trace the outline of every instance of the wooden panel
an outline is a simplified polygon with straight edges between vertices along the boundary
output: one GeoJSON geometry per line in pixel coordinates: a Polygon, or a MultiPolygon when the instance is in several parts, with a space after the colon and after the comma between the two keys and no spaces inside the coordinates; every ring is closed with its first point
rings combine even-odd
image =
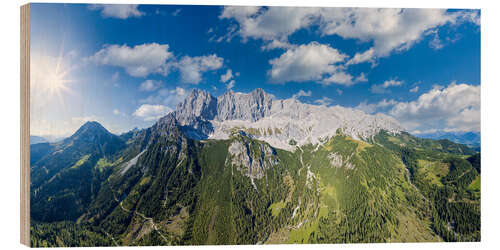
{"type": "Polygon", "coordinates": [[[21,194],[20,219],[20,239],[21,243],[30,246],[30,147],[30,93],[30,4],[21,6],[21,13],[20,17],[21,21],[20,34],[20,82],[21,118],[21,144],[20,142],[21,151],[21,186],[20,190],[21,194]]]}

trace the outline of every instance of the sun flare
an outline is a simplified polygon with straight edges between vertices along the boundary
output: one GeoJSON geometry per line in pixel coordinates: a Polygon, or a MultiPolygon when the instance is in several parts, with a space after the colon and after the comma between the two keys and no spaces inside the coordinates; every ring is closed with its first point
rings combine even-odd
{"type": "Polygon", "coordinates": [[[60,95],[62,91],[63,92],[68,92],[69,90],[67,83],[69,83],[73,80],[67,79],[68,73],[68,71],[59,72],[59,69],[56,68],[53,72],[47,72],[47,73],[44,86],[48,92],[52,95],[56,95],[54,94],[60,95]]]}
{"type": "Polygon", "coordinates": [[[69,64],[62,55],[58,57],[43,55],[36,55],[32,57],[31,68],[31,82],[33,90],[40,94],[44,95],[48,98],[56,97],[60,99],[63,97],[63,93],[72,93],[68,84],[74,81],[69,78],[71,69],[68,65],[69,64]]]}

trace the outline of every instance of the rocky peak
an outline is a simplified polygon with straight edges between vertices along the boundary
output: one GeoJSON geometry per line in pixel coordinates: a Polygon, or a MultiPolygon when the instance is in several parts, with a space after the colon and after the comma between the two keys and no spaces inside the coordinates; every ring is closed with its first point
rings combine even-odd
{"type": "Polygon", "coordinates": [[[109,155],[114,153],[123,147],[125,143],[120,137],[116,135],[111,133],[99,123],[95,121],[89,121],[82,125],[72,136],[67,138],[62,141],[62,147],[66,148],[70,148],[70,150],[74,150],[82,154],[94,151],[98,151],[100,153],[104,155],[109,155]]]}
{"type": "Polygon", "coordinates": [[[176,140],[180,137],[183,137],[183,134],[180,128],[180,124],[173,113],[170,113],[160,119],[152,128],[152,138],[159,137],[163,137],[172,139],[176,140]]]}
{"type": "Polygon", "coordinates": [[[88,121],[79,128],[69,139],[75,140],[93,138],[97,136],[100,137],[105,136],[110,137],[114,134],[112,134],[107,130],[99,123],[95,121],[88,121]]]}
{"type": "Polygon", "coordinates": [[[76,134],[77,134],[84,131],[93,131],[91,130],[99,131],[99,130],[103,131],[107,131],[99,122],[95,121],[88,121],[82,125],[77,131],[76,134]]]}
{"type": "Polygon", "coordinates": [[[403,130],[396,120],[391,117],[382,114],[370,115],[359,110],[337,106],[323,106],[303,103],[294,98],[282,100],[273,100],[273,96],[267,93],[260,87],[248,93],[235,92],[231,90],[216,98],[206,91],[194,89],[184,101],[178,105],[177,109],[173,114],[188,137],[195,139],[228,139],[235,128],[241,129],[257,139],[266,141],[274,147],[293,151],[295,147],[288,143],[292,139],[300,145],[321,143],[325,139],[335,135],[338,128],[343,130],[345,134],[355,139],[368,139],[383,130],[393,133],[398,133],[403,130]]]}
{"type": "Polygon", "coordinates": [[[216,119],[220,121],[235,120],[242,120],[254,122],[270,114],[272,103],[272,96],[268,94],[262,89],[258,88],[248,94],[230,91],[219,97],[217,101],[218,105],[217,108],[218,114],[216,119]]]}
{"type": "Polygon", "coordinates": [[[261,88],[257,88],[251,92],[250,95],[251,95],[257,100],[268,100],[272,99],[272,96],[266,92],[261,88]]]}
{"type": "Polygon", "coordinates": [[[156,125],[157,127],[166,129],[175,128],[177,125],[178,127],[178,122],[176,118],[173,114],[167,114],[167,115],[159,119],[159,120],[156,125]]]}
{"type": "Polygon", "coordinates": [[[183,102],[178,105],[174,115],[181,125],[190,124],[200,119],[205,120],[216,120],[220,121],[235,120],[245,120],[254,122],[264,117],[269,114],[272,106],[272,96],[259,87],[250,93],[241,93],[230,90],[217,98],[213,97],[210,93],[199,89],[193,89],[183,102]]]}
{"type": "Polygon", "coordinates": [[[217,102],[216,98],[209,93],[205,91],[198,89],[193,89],[183,102],[180,103],[177,107],[175,114],[176,119],[183,125],[188,123],[198,117],[203,119],[210,120],[216,116],[217,112],[217,102]]]}
{"type": "Polygon", "coordinates": [[[242,174],[251,178],[253,184],[253,179],[261,179],[265,175],[265,171],[278,163],[278,159],[276,155],[276,151],[266,143],[262,142],[251,141],[244,136],[237,136],[228,148],[228,155],[226,160],[226,164],[231,164],[237,168],[242,174]]]}

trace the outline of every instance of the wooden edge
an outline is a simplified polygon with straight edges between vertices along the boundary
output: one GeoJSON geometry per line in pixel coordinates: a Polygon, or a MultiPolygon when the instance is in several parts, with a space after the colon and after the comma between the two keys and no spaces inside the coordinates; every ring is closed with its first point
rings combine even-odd
{"type": "Polygon", "coordinates": [[[21,153],[20,158],[21,162],[20,181],[21,185],[20,190],[20,243],[30,247],[30,147],[29,149],[30,141],[30,57],[30,4],[26,4],[21,6],[20,13],[21,24],[20,29],[20,102],[20,116],[21,121],[20,125],[21,131],[20,151],[21,153]]]}

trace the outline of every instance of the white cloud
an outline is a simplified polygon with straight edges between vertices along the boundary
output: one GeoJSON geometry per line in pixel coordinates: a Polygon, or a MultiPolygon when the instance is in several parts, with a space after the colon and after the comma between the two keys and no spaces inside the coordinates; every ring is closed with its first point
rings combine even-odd
{"type": "Polygon", "coordinates": [[[293,96],[291,97],[296,99],[300,97],[310,97],[312,95],[312,91],[311,90],[307,91],[305,91],[301,89],[297,93],[292,95],[293,96]]]}
{"type": "Polygon", "coordinates": [[[462,11],[458,17],[458,21],[461,22],[469,22],[473,23],[478,26],[480,26],[481,25],[480,20],[480,12],[478,11],[462,11]]]}
{"type": "Polygon", "coordinates": [[[228,89],[228,90],[233,88],[235,85],[235,80],[233,80],[229,81],[230,82],[226,85],[226,89],[228,89]]]}
{"type": "Polygon", "coordinates": [[[343,93],[344,92],[340,89],[338,89],[335,91],[339,94],[337,95],[342,95],[343,93]]]}
{"type": "Polygon", "coordinates": [[[444,9],[393,9],[387,8],[381,9],[359,8],[337,9],[332,8],[323,10],[325,19],[322,30],[323,34],[328,35],[336,34],[344,38],[354,38],[363,41],[373,41],[374,56],[383,57],[388,55],[395,50],[405,50],[410,48],[424,36],[426,31],[433,29],[448,23],[455,23],[461,12],[448,12],[444,9]]]}
{"type": "Polygon", "coordinates": [[[388,92],[390,92],[381,86],[383,85],[372,85],[370,89],[371,92],[377,94],[383,94],[388,92]]]}
{"type": "Polygon", "coordinates": [[[113,114],[119,116],[126,116],[126,114],[125,113],[120,111],[117,109],[113,109],[113,114]]]}
{"type": "Polygon", "coordinates": [[[367,82],[368,80],[366,77],[365,73],[361,73],[357,78],[356,76],[355,82],[367,82]]]}
{"type": "Polygon", "coordinates": [[[187,55],[178,60],[174,56],[174,55],[169,49],[169,44],[164,44],[151,43],[130,47],[126,45],[106,45],[92,56],[85,59],[87,61],[102,65],[107,65],[120,67],[124,68],[129,75],[136,77],[145,77],[151,74],[160,74],[166,76],[172,71],[180,70],[181,82],[197,84],[202,81],[202,73],[208,71],[217,70],[223,66],[223,58],[219,57],[215,54],[204,56],[198,56],[192,57],[187,55]]]}
{"type": "Polygon", "coordinates": [[[176,89],[171,89],[163,88],[158,90],[153,94],[143,99],[139,99],[139,103],[143,104],[147,104],[164,105],[168,107],[173,110],[176,108],[177,104],[185,99],[187,92],[184,88],[178,87],[174,88],[176,89]]]}
{"type": "Polygon", "coordinates": [[[195,57],[185,56],[178,62],[177,66],[181,73],[181,81],[187,83],[198,84],[202,79],[202,73],[209,71],[216,70],[222,67],[223,63],[223,58],[219,57],[215,54],[207,56],[201,56],[195,57]]]}
{"type": "Polygon", "coordinates": [[[428,92],[421,95],[417,100],[409,102],[398,102],[388,113],[396,118],[410,130],[418,130],[423,131],[432,128],[442,129],[450,131],[480,131],[480,86],[464,84],[457,84],[453,82],[448,87],[444,88],[435,87],[428,92]]]}
{"type": "MultiPolygon", "coordinates": [[[[345,85],[350,85],[367,80],[365,75],[354,77],[346,71],[346,66],[367,62],[371,63],[373,68],[377,63],[377,58],[386,57],[392,53],[409,49],[424,37],[437,31],[441,26],[449,24],[455,25],[465,22],[479,23],[479,11],[448,11],[444,9],[404,9],[344,8],[315,8],[293,7],[239,7],[231,6],[224,8],[219,18],[231,20],[227,34],[217,39],[218,43],[223,40],[230,41],[235,35],[239,35],[243,42],[252,39],[263,41],[262,50],[279,49],[287,50],[281,56],[270,61],[272,68],[268,73],[273,82],[282,83],[292,81],[296,82],[317,81],[326,84],[335,83],[345,85]],[[299,45],[290,44],[288,40],[289,36],[302,29],[306,29],[312,27],[318,27],[318,31],[322,36],[337,35],[345,39],[355,39],[373,46],[362,52],[358,52],[346,62],[348,56],[327,45],[331,50],[318,60],[308,61],[304,58],[304,54],[313,55],[313,51],[321,50],[320,44],[314,43],[299,45]],[[338,54],[332,57],[332,50],[338,54]]],[[[381,86],[375,86],[375,91],[386,92],[381,86]]],[[[430,46],[439,46],[434,43],[430,46]]]]}
{"type": "Polygon", "coordinates": [[[387,80],[383,83],[379,85],[375,85],[377,84],[371,86],[371,92],[379,94],[386,93],[388,92],[387,88],[394,86],[400,86],[404,83],[403,82],[398,80],[392,79],[388,80],[387,80]]]}
{"type": "Polygon", "coordinates": [[[163,105],[159,105],[143,104],[133,113],[133,115],[144,120],[145,121],[151,121],[156,120],[162,117],[171,112],[172,112],[172,109],[168,107],[163,105]]]}
{"type": "Polygon", "coordinates": [[[393,86],[400,86],[404,83],[403,82],[398,80],[392,79],[388,80],[387,80],[382,84],[383,88],[387,88],[393,86]]]}
{"type": "Polygon", "coordinates": [[[150,43],[150,44],[135,45],[133,48],[126,45],[107,45],[90,57],[86,59],[97,64],[123,67],[129,75],[137,77],[143,77],[153,73],[159,73],[165,75],[169,73],[170,66],[167,62],[167,60],[172,58],[173,54],[169,50],[169,45],[165,44],[150,43]]]}
{"type": "Polygon", "coordinates": [[[344,62],[348,55],[343,54],[336,49],[326,45],[312,42],[306,45],[302,45],[288,50],[279,57],[270,60],[269,62],[273,67],[268,71],[268,75],[273,82],[282,83],[293,81],[295,82],[316,81],[326,84],[335,83],[349,85],[353,83],[352,76],[344,72],[340,63],[344,62]]]}
{"type": "Polygon", "coordinates": [[[432,87],[432,89],[436,89],[441,90],[445,88],[445,86],[437,84],[434,84],[432,87]]]}
{"type": "Polygon", "coordinates": [[[183,9],[178,8],[180,9],[176,9],[172,14],[174,16],[178,16],[182,10],[183,9]]]}
{"type": "Polygon", "coordinates": [[[214,42],[219,43],[223,41],[230,42],[232,39],[236,34],[237,27],[236,25],[232,25],[227,29],[227,33],[222,36],[218,37],[216,36],[218,35],[214,34],[207,40],[210,42],[214,42]]]}
{"type": "Polygon", "coordinates": [[[375,50],[372,48],[369,49],[361,53],[357,52],[352,59],[349,60],[346,64],[346,65],[357,64],[365,62],[371,62],[374,67],[375,63],[375,50]]]}
{"type": "Polygon", "coordinates": [[[357,77],[354,78],[353,76],[343,71],[338,71],[334,73],[329,77],[322,80],[322,83],[326,85],[333,83],[349,86],[360,82],[366,82],[367,80],[366,76],[362,73],[357,77]]]}
{"type": "Polygon", "coordinates": [[[281,41],[277,40],[271,40],[273,41],[269,42],[261,47],[261,48],[263,51],[276,49],[280,48],[281,49],[288,49],[296,47],[298,45],[291,44],[288,42],[281,41]]]}
{"type": "Polygon", "coordinates": [[[231,69],[228,69],[225,74],[221,75],[220,80],[220,82],[225,83],[226,83],[226,89],[232,89],[235,85],[235,80],[234,78],[239,76],[240,75],[239,72],[235,72],[234,75],[231,69]]]}
{"type": "Polygon", "coordinates": [[[410,93],[414,93],[418,92],[419,88],[419,86],[416,86],[408,91],[412,92],[410,93]]]}
{"type": "Polygon", "coordinates": [[[331,105],[333,101],[332,99],[325,96],[320,99],[315,100],[314,103],[316,103],[322,105],[327,106],[331,105]]]}
{"type": "Polygon", "coordinates": [[[261,7],[253,6],[226,6],[223,11],[219,17],[220,18],[233,18],[241,20],[243,20],[257,13],[257,12],[260,8],[261,7]]]}
{"type": "Polygon", "coordinates": [[[148,80],[146,80],[140,84],[139,89],[141,91],[153,91],[159,89],[163,83],[162,81],[148,80]]]}
{"type": "Polygon", "coordinates": [[[397,102],[393,100],[392,99],[388,101],[385,99],[383,99],[383,100],[377,103],[374,103],[368,104],[366,100],[362,102],[354,108],[364,111],[366,113],[371,114],[375,113],[380,109],[386,108],[392,106],[396,104],[397,102]]]}
{"type": "Polygon", "coordinates": [[[111,81],[113,82],[117,82],[118,80],[120,75],[119,72],[115,72],[112,76],[111,81]]]}
{"type": "Polygon", "coordinates": [[[433,39],[429,41],[429,47],[430,47],[436,50],[442,49],[444,46],[443,42],[441,40],[438,35],[437,31],[433,31],[430,33],[434,33],[434,35],[433,39]]]}
{"type": "Polygon", "coordinates": [[[182,96],[183,98],[186,94],[186,90],[185,89],[180,87],[176,87],[174,90],[170,90],[170,93],[173,94],[175,93],[177,96],[182,96]]]}
{"type": "Polygon", "coordinates": [[[100,10],[103,17],[107,17],[121,19],[126,19],[130,17],[139,17],[144,15],[146,14],[140,11],[139,12],[138,5],[128,4],[94,4],[96,5],[91,5],[90,4],[89,9],[94,10],[100,10]]]}
{"type": "Polygon", "coordinates": [[[229,6],[224,8],[220,16],[221,19],[234,19],[238,22],[239,28],[237,32],[245,42],[248,38],[259,39],[270,41],[275,40],[286,41],[289,35],[293,34],[297,30],[304,28],[312,24],[318,18],[315,16],[317,9],[315,8],[279,7],[270,7],[266,8],[254,7],[243,7],[229,6]]]}
{"type": "Polygon", "coordinates": [[[220,82],[225,83],[231,79],[233,78],[233,74],[231,69],[228,69],[225,74],[221,75],[220,80],[220,82]]]}
{"type": "Polygon", "coordinates": [[[424,37],[427,31],[436,29],[446,24],[454,24],[462,22],[470,22],[479,25],[479,11],[463,11],[449,12],[444,9],[395,9],[385,8],[381,9],[369,8],[315,8],[293,7],[236,7],[232,6],[224,8],[219,18],[224,19],[235,20],[238,26],[236,31],[232,25],[229,32],[240,35],[245,42],[248,38],[261,39],[266,43],[263,48],[283,48],[275,44],[286,44],[290,35],[301,29],[313,26],[318,26],[319,32],[323,35],[336,35],[349,39],[355,39],[365,42],[373,42],[373,47],[362,53],[357,53],[348,64],[353,64],[365,62],[373,62],[378,57],[384,57],[395,51],[407,50],[424,37]]]}

